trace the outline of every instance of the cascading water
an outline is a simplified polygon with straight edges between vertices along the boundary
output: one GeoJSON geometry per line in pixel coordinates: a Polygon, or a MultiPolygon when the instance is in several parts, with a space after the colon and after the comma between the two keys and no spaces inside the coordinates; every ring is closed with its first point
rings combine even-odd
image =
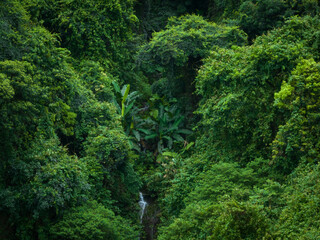
{"type": "Polygon", "coordinates": [[[144,199],[144,195],[140,192],[139,193],[140,201],[139,199],[140,212],[140,222],[142,229],[141,228],[142,231],[139,237],[139,240],[154,240],[156,235],[157,229],[157,227],[159,223],[159,217],[161,214],[160,210],[155,198],[153,198],[149,195],[147,199],[147,203],[144,199]]]}
{"type": "Polygon", "coordinates": [[[140,222],[142,223],[143,216],[145,211],[146,205],[147,207],[147,202],[144,200],[143,195],[140,191],[139,193],[140,198],[139,203],[139,205],[141,209],[140,212],[140,222]]]}

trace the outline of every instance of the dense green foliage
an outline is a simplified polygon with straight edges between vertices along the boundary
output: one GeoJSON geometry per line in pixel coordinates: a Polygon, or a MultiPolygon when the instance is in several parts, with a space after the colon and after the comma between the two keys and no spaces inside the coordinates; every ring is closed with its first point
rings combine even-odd
{"type": "Polygon", "coordinates": [[[197,98],[193,96],[194,88],[193,82],[198,68],[201,65],[202,59],[208,56],[211,49],[215,46],[227,48],[233,45],[244,45],[246,41],[246,34],[235,27],[224,26],[205,21],[202,17],[195,15],[189,15],[178,18],[170,18],[165,30],[153,34],[153,38],[146,45],[142,46],[138,54],[137,61],[140,66],[153,82],[151,86],[153,92],[168,98],[175,98],[180,99],[178,103],[188,116],[194,110],[197,103],[197,98]]]}
{"type": "Polygon", "coordinates": [[[72,209],[67,213],[64,216],[61,221],[55,224],[50,231],[54,237],[51,239],[70,239],[74,240],[79,239],[90,239],[94,240],[101,239],[110,240],[125,239],[129,240],[137,238],[137,235],[131,227],[128,227],[128,223],[121,218],[114,215],[112,211],[107,209],[102,205],[98,204],[94,202],[89,202],[83,206],[72,209]]]}
{"type": "MultiPolygon", "coordinates": [[[[33,2],[1,1],[1,49],[5,49],[1,54],[1,98],[0,102],[1,120],[1,151],[0,200],[1,222],[5,223],[0,235],[2,239],[47,239],[52,237],[48,227],[62,218],[71,209],[80,207],[91,199],[98,201],[101,206],[96,208],[107,212],[85,220],[88,224],[98,221],[109,221],[114,218],[112,211],[127,217],[131,221],[123,221],[119,215],[115,225],[133,225],[137,216],[131,209],[136,210],[134,199],[137,195],[140,184],[130,162],[130,150],[126,136],[123,131],[115,107],[112,103],[113,95],[111,84],[113,77],[95,62],[91,62],[83,58],[80,65],[74,65],[69,50],[73,51],[72,46],[68,49],[60,47],[58,35],[52,34],[36,21],[43,21],[35,15],[31,15],[21,6],[31,6],[35,12],[33,2]]],[[[115,233],[121,239],[128,239],[126,234],[115,233]]],[[[99,225],[94,227],[98,231],[107,227],[99,225]]],[[[56,10],[50,9],[56,15],[56,10]]],[[[75,239],[73,235],[69,239],[75,239]]]]}
{"type": "Polygon", "coordinates": [[[114,0],[1,0],[0,5],[0,239],[16,240],[97,239],[319,239],[320,222],[319,218],[320,96],[320,30],[319,3],[315,0],[208,0],[204,1],[114,0]],[[139,191],[143,191],[150,205],[144,218],[139,218],[139,191]]]}

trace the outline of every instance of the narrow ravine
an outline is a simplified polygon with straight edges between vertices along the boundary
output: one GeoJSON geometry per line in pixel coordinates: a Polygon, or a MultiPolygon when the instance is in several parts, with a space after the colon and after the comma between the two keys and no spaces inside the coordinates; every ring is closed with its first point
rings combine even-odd
{"type": "Polygon", "coordinates": [[[139,199],[140,213],[140,222],[142,226],[142,232],[140,236],[140,240],[152,240],[156,239],[157,227],[160,221],[160,213],[161,213],[160,209],[156,200],[147,194],[140,192],[139,191],[140,201],[139,199]]]}

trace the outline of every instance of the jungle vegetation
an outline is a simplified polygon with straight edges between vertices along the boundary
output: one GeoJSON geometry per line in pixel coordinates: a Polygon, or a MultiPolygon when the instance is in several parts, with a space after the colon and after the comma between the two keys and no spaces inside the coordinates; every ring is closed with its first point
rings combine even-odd
{"type": "Polygon", "coordinates": [[[150,239],[168,240],[219,239],[225,240],[274,239],[320,239],[320,62],[320,5],[316,0],[80,0],[1,0],[0,5],[0,240],[68,240],[93,239],[127,240],[150,239]],[[152,200],[155,210],[149,212],[156,221],[145,219],[140,224],[138,200],[141,191],[152,200]],[[144,225],[153,225],[152,235],[146,233],[144,225]]]}

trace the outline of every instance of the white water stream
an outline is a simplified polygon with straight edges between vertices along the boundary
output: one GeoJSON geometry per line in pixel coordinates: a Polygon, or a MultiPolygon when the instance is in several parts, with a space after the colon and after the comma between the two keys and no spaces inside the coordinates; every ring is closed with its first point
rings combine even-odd
{"type": "Polygon", "coordinates": [[[143,216],[147,205],[147,202],[144,200],[143,195],[140,191],[139,193],[140,199],[139,201],[139,205],[141,209],[140,212],[140,222],[142,223],[143,216]]]}

